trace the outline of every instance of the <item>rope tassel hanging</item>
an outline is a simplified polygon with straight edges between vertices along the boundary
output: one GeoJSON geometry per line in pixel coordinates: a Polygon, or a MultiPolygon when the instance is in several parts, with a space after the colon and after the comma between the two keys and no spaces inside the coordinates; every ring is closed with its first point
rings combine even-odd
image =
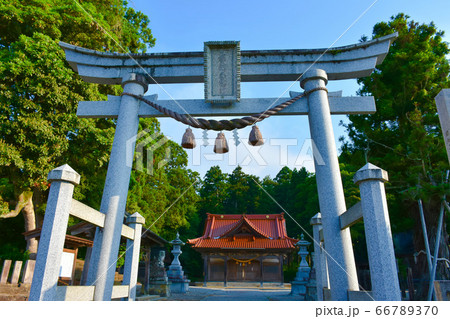
{"type": "Polygon", "coordinates": [[[261,132],[260,131],[259,129],[255,124],[252,128],[252,129],[249,136],[249,140],[248,142],[250,145],[257,146],[263,145],[264,143],[261,132]]]}
{"type": "MultiPolygon", "coordinates": [[[[173,111],[153,102],[148,100],[142,96],[136,95],[131,93],[123,92],[122,96],[126,95],[131,96],[149,105],[158,111],[178,121],[193,127],[204,129],[203,138],[203,145],[208,146],[206,130],[215,130],[215,131],[240,129],[248,126],[253,125],[249,138],[249,144],[256,146],[264,144],[261,133],[255,123],[278,113],[301,98],[308,96],[311,93],[320,90],[328,91],[326,88],[318,87],[305,92],[296,96],[285,102],[257,114],[229,120],[208,120],[200,118],[194,118],[188,114],[181,114],[173,111]]],[[[214,152],[220,154],[227,153],[229,150],[224,134],[220,132],[216,139],[214,147],[214,152]]],[[[195,139],[191,129],[188,128],[182,138],[182,146],[190,150],[196,146],[195,139]]],[[[236,147],[239,143],[238,142],[236,131],[235,132],[236,147]]]]}
{"type": "Polygon", "coordinates": [[[220,154],[227,153],[229,150],[228,146],[227,141],[223,132],[219,132],[217,136],[215,142],[214,148],[214,152],[220,154]]]}
{"type": "Polygon", "coordinates": [[[196,147],[196,143],[194,134],[193,133],[191,128],[187,128],[182,138],[182,144],[181,142],[182,147],[188,149],[192,149],[196,147]]]}

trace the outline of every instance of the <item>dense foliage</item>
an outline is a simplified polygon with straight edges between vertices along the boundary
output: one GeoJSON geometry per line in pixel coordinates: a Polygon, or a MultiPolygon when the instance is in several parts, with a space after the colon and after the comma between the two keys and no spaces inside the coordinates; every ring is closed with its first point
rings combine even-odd
{"type": "MultiPolygon", "coordinates": [[[[138,211],[146,220],[144,225],[152,231],[170,240],[174,239],[177,231],[181,228],[190,229],[190,222],[197,217],[196,210],[196,203],[198,199],[197,189],[199,181],[198,173],[186,169],[188,159],[186,153],[181,146],[169,140],[154,151],[153,158],[153,167],[143,167],[143,170],[133,170],[131,178],[126,210],[131,213],[138,211]],[[160,168],[158,163],[165,163],[160,168]]],[[[165,137],[160,131],[159,122],[155,119],[140,120],[140,130],[146,130],[155,137],[145,148],[149,148],[165,137]]],[[[145,134],[142,139],[149,138],[145,134]]],[[[136,154],[137,158],[143,154],[136,154]]],[[[145,157],[144,162],[148,162],[145,157]]]]}
{"type": "MultiPolygon", "coordinates": [[[[76,188],[75,197],[95,207],[99,206],[114,129],[114,122],[110,120],[92,120],[80,119],[75,115],[78,101],[106,99],[106,94],[119,94],[122,88],[89,84],[80,79],[66,62],[63,50],[58,45],[59,40],[93,49],[101,50],[135,52],[143,51],[155,41],[148,26],[149,20],[146,16],[127,7],[127,3],[120,0],[88,1],[64,1],[46,0],[26,1],[10,0],[0,2],[0,218],[15,217],[22,211],[26,230],[31,230],[40,224],[40,214],[44,211],[48,186],[46,178],[50,170],[66,162],[82,175],[81,186],[76,188]],[[36,223],[35,209],[38,214],[36,223]]],[[[8,231],[11,220],[0,219],[0,227],[8,231]]],[[[27,248],[31,253],[36,251],[36,241],[30,240],[27,248]]],[[[18,247],[24,240],[19,231],[15,236],[18,247]]],[[[2,246],[4,238],[9,236],[1,236],[2,246]]]]}
{"type": "MultiPolygon", "coordinates": [[[[350,141],[343,145],[342,161],[356,165],[362,165],[366,160],[388,171],[390,180],[387,189],[393,233],[414,231],[414,253],[424,249],[423,235],[419,218],[417,199],[422,198],[424,205],[424,209],[431,249],[433,251],[440,208],[443,197],[449,193],[449,187],[445,180],[449,167],[434,98],[444,88],[450,87],[449,76],[450,67],[446,55],[450,52],[448,44],[442,40],[443,31],[438,31],[434,23],[420,24],[399,13],[389,21],[377,23],[373,30],[373,39],[398,31],[398,38],[392,45],[384,61],[370,77],[359,79],[361,85],[360,95],[374,95],[378,112],[371,115],[349,115],[350,123],[347,127],[350,141]]],[[[448,235],[444,224],[444,231],[441,236],[440,257],[448,258],[448,235]]],[[[419,265],[416,269],[415,277],[427,277],[425,258],[421,255],[419,265]]],[[[438,270],[438,278],[448,279],[450,275],[444,264],[440,263],[438,270]]]]}

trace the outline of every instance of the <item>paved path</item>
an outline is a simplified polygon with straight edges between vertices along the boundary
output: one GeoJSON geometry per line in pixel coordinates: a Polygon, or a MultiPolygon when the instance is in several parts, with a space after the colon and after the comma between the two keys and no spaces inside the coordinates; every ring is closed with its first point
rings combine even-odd
{"type": "Polygon", "coordinates": [[[246,288],[210,288],[191,286],[189,292],[185,294],[174,294],[170,297],[161,300],[176,301],[296,301],[300,300],[299,296],[293,296],[289,295],[291,289],[268,289],[246,288]]]}

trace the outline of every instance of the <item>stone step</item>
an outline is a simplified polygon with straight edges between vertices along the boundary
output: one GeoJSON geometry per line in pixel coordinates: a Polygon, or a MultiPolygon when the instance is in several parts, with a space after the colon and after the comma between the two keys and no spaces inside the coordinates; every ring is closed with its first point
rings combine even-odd
{"type": "Polygon", "coordinates": [[[149,301],[153,300],[160,299],[160,296],[158,295],[141,295],[143,296],[136,297],[136,301],[149,301]]]}
{"type": "MultiPolygon", "coordinates": [[[[263,287],[261,287],[260,282],[227,282],[227,287],[225,288],[249,288],[272,289],[288,289],[292,288],[290,283],[284,283],[283,287],[279,282],[265,282],[263,283],[263,287]]],[[[224,288],[224,283],[222,282],[207,282],[207,287],[214,288],[224,288]]],[[[203,287],[204,283],[202,282],[195,282],[190,285],[195,286],[203,287]]]]}

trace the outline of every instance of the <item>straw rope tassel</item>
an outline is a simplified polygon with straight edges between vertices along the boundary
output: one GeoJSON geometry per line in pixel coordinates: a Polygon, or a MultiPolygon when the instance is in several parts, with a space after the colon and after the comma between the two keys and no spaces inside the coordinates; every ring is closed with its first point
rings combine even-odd
{"type": "Polygon", "coordinates": [[[228,146],[227,141],[223,132],[219,132],[217,136],[215,142],[214,148],[214,152],[220,154],[227,153],[229,150],[228,146]]]}

